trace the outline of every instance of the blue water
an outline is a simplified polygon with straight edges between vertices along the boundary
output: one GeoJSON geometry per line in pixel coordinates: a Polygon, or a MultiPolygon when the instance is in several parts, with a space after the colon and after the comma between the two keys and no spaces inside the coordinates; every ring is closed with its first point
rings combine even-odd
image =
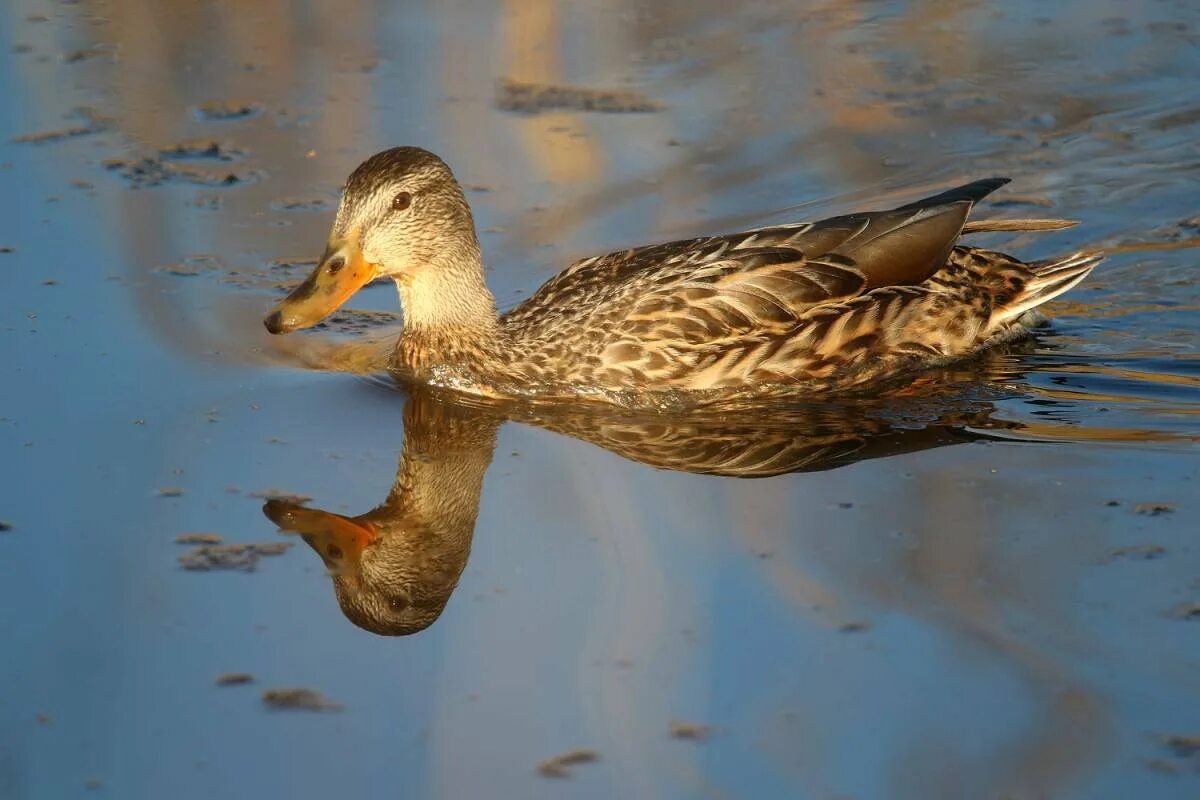
{"type": "MultiPolygon", "coordinates": [[[[1165,736],[1200,736],[1199,622],[1179,615],[1200,598],[1194,527],[1200,460],[1200,294],[1197,289],[1200,21],[1190,4],[834,4],[799,11],[786,4],[545,3],[279,6],[266,10],[184,4],[11,6],[0,13],[0,248],[0,412],[0,631],[0,797],[417,797],[1194,798],[1200,763],[1167,747],[1165,736]],[[660,469],[536,424],[504,422],[483,485],[468,564],[440,619],[420,634],[387,639],[356,628],[340,611],[321,559],[263,517],[261,492],[297,492],[335,514],[360,515],[384,501],[406,444],[405,393],[357,377],[300,369],[258,321],[278,295],[272,259],[319,256],[331,214],[273,211],[276,199],[335,191],[366,154],[402,142],[437,150],[469,185],[494,290],[502,304],[517,302],[572,258],[629,245],[896,203],[963,178],[1005,173],[1015,180],[981,215],[1074,217],[1070,231],[990,241],[1032,259],[1099,245],[1114,251],[1088,281],[1053,306],[1054,325],[1030,348],[960,372],[926,407],[872,410],[892,427],[850,428],[867,446],[805,471],[749,481],[660,469]],[[265,180],[231,187],[132,187],[100,163],[192,137],[218,137],[250,152],[245,161],[199,169],[261,169],[265,180]],[[511,114],[492,108],[493,82],[498,78],[635,87],[668,105],[658,114],[511,114]],[[294,542],[251,573],[182,571],[176,534],[214,531],[230,542],[294,542]],[[81,124],[63,117],[84,104],[116,120],[110,130],[48,144],[11,143],[11,136],[81,124]],[[340,712],[269,711],[260,692],[282,686],[312,687],[344,707],[340,712]],[[212,98],[260,102],[264,112],[246,120],[199,122],[189,108],[212,98]],[[575,747],[599,754],[562,781],[538,775],[537,763],[575,747]],[[219,258],[216,269],[185,277],[160,269],[201,254],[219,258]],[[672,738],[672,720],[711,726],[701,742],[672,738]],[[252,672],[252,686],[216,687],[226,671],[252,672]],[[1140,502],[1171,505],[1157,516],[1136,512],[1140,502]],[[1120,549],[1161,546],[1149,560],[1120,549]]],[[[395,311],[392,289],[365,289],[355,308],[395,311]]]]}

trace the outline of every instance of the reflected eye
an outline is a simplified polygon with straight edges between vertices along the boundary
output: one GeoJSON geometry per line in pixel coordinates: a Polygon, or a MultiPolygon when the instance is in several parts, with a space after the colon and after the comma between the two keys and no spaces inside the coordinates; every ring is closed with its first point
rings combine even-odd
{"type": "Polygon", "coordinates": [[[393,210],[401,211],[407,209],[411,205],[412,195],[408,192],[400,192],[393,197],[392,206],[393,210]]]}

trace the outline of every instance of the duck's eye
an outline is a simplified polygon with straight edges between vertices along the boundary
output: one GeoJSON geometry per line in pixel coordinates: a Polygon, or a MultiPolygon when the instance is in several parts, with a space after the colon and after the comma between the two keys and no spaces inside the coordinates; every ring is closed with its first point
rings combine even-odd
{"type": "Polygon", "coordinates": [[[401,211],[407,209],[411,205],[412,199],[412,195],[408,192],[400,192],[393,197],[392,206],[393,210],[401,211]]]}
{"type": "Polygon", "coordinates": [[[336,256],[328,262],[327,267],[329,274],[335,274],[341,270],[345,266],[346,262],[345,258],[342,256],[336,256]]]}

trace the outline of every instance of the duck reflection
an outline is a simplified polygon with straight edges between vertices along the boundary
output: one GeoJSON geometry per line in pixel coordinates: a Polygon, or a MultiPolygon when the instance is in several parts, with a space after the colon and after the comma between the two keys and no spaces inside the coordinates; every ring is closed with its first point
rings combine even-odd
{"type": "Polygon", "coordinates": [[[483,479],[493,454],[497,429],[503,418],[487,410],[470,409],[437,400],[427,394],[413,394],[404,409],[405,440],[394,484],[383,504],[362,515],[349,517],[283,500],[268,500],[262,511],[283,530],[297,533],[325,562],[342,612],[356,625],[380,635],[408,635],[428,627],[440,616],[466,565],[478,512],[483,479]]]}
{"type": "Polygon", "coordinates": [[[281,499],[267,501],[262,511],[283,530],[298,534],[321,557],[332,579],[337,600],[349,621],[380,635],[409,635],[436,622],[458,583],[470,551],[484,476],[492,459],[498,427],[507,420],[516,420],[581,439],[648,466],[685,472],[745,478],[830,469],[863,460],[969,441],[987,436],[971,429],[996,428],[988,402],[960,403],[917,426],[892,407],[829,404],[775,409],[768,415],[742,414],[730,417],[615,416],[610,410],[548,409],[464,405],[425,389],[413,388],[404,409],[404,442],[394,485],[382,505],[359,516],[346,516],[281,499]]]}

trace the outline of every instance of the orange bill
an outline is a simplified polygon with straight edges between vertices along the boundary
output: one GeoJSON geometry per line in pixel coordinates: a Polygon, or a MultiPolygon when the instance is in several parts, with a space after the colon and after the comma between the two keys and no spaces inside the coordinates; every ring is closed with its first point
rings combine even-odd
{"type": "Polygon", "coordinates": [[[374,524],[317,509],[311,509],[282,500],[270,500],[263,507],[263,513],[285,531],[300,534],[304,540],[322,559],[329,570],[334,573],[353,571],[360,560],[362,552],[377,536],[377,529],[374,524]]]}
{"type": "Polygon", "coordinates": [[[277,305],[264,320],[265,327],[271,334],[281,334],[315,325],[343,304],[361,288],[377,276],[377,268],[365,261],[356,238],[331,241],[319,264],[306,280],[277,305]]]}

